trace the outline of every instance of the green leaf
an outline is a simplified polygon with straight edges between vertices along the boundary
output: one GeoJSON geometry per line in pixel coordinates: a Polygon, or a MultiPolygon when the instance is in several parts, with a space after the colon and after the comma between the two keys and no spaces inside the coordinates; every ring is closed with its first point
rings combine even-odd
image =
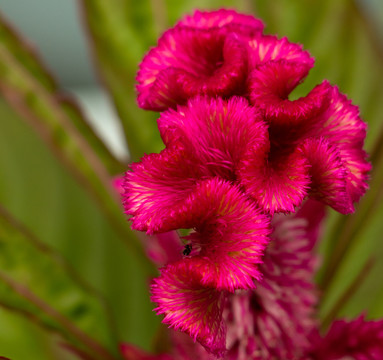
{"type": "Polygon", "coordinates": [[[120,233],[122,239],[130,240],[125,242],[145,262],[150,265],[137,238],[132,234],[126,221],[122,215],[119,196],[112,186],[112,180],[102,163],[87,142],[72,124],[66,113],[62,108],[56,98],[49,93],[24,67],[22,63],[19,63],[4,45],[0,43],[0,90],[8,101],[31,123],[50,147],[53,152],[96,201],[107,218],[120,233]]]}
{"type": "MultiPolygon", "coordinates": [[[[152,311],[153,307],[149,300],[148,283],[149,276],[153,276],[143,261],[121,241],[120,235],[106,218],[100,208],[95,205],[93,200],[79,185],[48,150],[30,127],[12,112],[10,108],[0,101],[0,170],[0,202],[16,217],[30,228],[43,242],[60,251],[64,258],[89,282],[103,294],[109,303],[120,341],[128,341],[150,350],[150,342],[160,320],[152,311]]],[[[30,341],[24,337],[30,329],[20,325],[12,334],[8,333],[6,338],[0,336],[0,349],[9,348],[8,357],[17,359],[22,349],[14,344],[20,344],[27,351],[30,341]]],[[[15,326],[0,314],[0,334],[15,326]]],[[[57,356],[48,356],[51,345],[43,348],[48,355],[31,359],[44,359],[55,360],[57,356]]],[[[19,358],[29,358],[28,353],[19,358]]],[[[39,335],[39,342],[45,341],[39,335]]]]}
{"type": "Polygon", "coordinates": [[[0,304],[9,309],[20,312],[47,328],[60,333],[70,342],[92,354],[95,359],[113,359],[118,347],[117,342],[106,316],[107,311],[96,292],[79,280],[74,280],[74,272],[68,267],[60,256],[48,247],[40,242],[25,228],[11,217],[4,209],[0,207],[0,304]]]}
{"type": "Polygon", "coordinates": [[[0,14],[0,43],[4,44],[8,51],[14,57],[15,61],[22,64],[24,69],[32,79],[39,83],[57,102],[71,120],[77,129],[86,140],[95,152],[99,158],[112,174],[119,174],[126,168],[126,164],[122,164],[115,158],[89,125],[88,121],[77,104],[74,99],[67,94],[62,94],[59,89],[53,77],[45,67],[38,55],[22,38],[17,32],[0,14]]]}

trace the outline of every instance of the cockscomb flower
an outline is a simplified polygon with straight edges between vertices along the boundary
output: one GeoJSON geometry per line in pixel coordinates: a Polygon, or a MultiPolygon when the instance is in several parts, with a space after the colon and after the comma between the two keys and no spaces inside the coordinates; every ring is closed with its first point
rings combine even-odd
{"type": "MultiPolygon", "coordinates": [[[[139,104],[145,108],[164,110],[177,104],[185,104],[188,99],[201,95],[227,98],[238,94],[248,99],[268,127],[269,143],[253,148],[247,143],[248,150],[237,170],[241,183],[262,209],[272,214],[276,212],[291,212],[300,205],[305,197],[310,196],[322,201],[342,213],[346,214],[354,212],[354,205],[366,191],[370,167],[363,149],[366,126],[359,116],[358,108],[326,81],[316,87],[306,96],[293,101],[288,100],[289,94],[307,75],[314,64],[313,58],[297,44],[292,44],[285,38],[279,39],[274,36],[263,35],[261,22],[254,18],[228,10],[220,10],[213,12],[197,12],[191,16],[187,16],[161,38],[158,46],[152,49],[142,62],[137,80],[139,104]],[[224,59],[216,60],[221,54],[224,59]]],[[[244,151],[238,151],[237,157],[242,155],[244,151]]]]}
{"type": "Polygon", "coordinates": [[[188,334],[216,356],[223,356],[227,345],[225,319],[243,330],[245,342],[230,342],[230,354],[243,357],[300,358],[309,344],[308,335],[315,327],[311,312],[316,299],[311,280],[313,270],[312,241],[294,233],[295,241],[288,241],[276,232],[274,242],[280,244],[273,250],[273,245],[262,260],[269,237],[269,218],[276,213],[289,213],[301,206],[305,198],[311,197],[331,206],[342,214],[354,211],[353,205],[365,192],[369,166],[363,147],[366,126],[360,118],[357,108],[343,95],[326,81],[316,87],[306,96],[293,101],[288,100],[289,94],[307,75],[314,63],[312,57],[299,45],[261,33],[264,25],[256,19],[227,10],[199,12],[180,21],[174,28],[167,31],[143,60],[137,77],[138,103],[145,109],[164,110],[158,121],[159,130],[166,148],[158,154],[147,155],[126,174],[123,193],[125,212],[129,215],[134,229],[156,234],[179,229],[195,229],[185,239],[187,243],[183,258],[168,262],[152,285],[152,300],[157,303],[156,313],[163,314],[165,323],[188,334]],[[248,326],[238,326],[236,311],[253,317],[252,333],[247,334],[248,326]],[[250,295],[232,294],[238,290],[251,290],[250,295]],[[232,312],[224,310],[236,303],[232,312]],[[255,280],[261,285],[255,289],[255,280]]]}
{"type": "MultiPolygon", "coordinates": [[[[164,221],[169,221],[168,215],[187,198],[195,183],[201,179],[217,176],[240,185],[259,207],[266,212],[291,212],[300,205],[305,197],[311,196],[331,206],[342,213],[349,213],[353,211],[353,204],[364,192],[367,186],[367,174],[370,166],[365,159],[365,153],[362,147],[365,130],[365,125],[358,116],[357,108],[349,104],[334,87],[334,96],[337,100],[332,102],[332,110],[327,108],[328,120],[325,127],[315,127],[297,136],[288,144],[289,133],[286,129],[286,139],[274,132],[255,107],[249,105],[244,98],[234,97],[227,101],[220,99],[197,97],[189,101],[187,106],[179,106],[177,111],[171,110],[162,113],[158,123],[159,129],[166,148],[159,154],[146,155],[139,163],[132,164],[132,171],[127,173],[125,184],[125,209],[127,214],[132,215],[131,220],[135,229],[151,233],[168,230],[164,221]],[[355,124],[353,130],[352,125],[342,124],[352,120],[355,124]]],[[[320,115],[319,122],[323,122],[324,116],[320,115]]]]}

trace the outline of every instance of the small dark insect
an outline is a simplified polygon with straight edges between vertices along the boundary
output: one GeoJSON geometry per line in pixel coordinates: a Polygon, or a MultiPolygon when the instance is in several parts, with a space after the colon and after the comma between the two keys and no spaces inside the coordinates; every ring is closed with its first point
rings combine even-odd
{"type": "Polygon", "coordinates": [[[192,246],[191,244],[187,244],[186,243],[185,248],[183,251],[183,255],[188,256],[189,256],[192,250],[192,246]]]}

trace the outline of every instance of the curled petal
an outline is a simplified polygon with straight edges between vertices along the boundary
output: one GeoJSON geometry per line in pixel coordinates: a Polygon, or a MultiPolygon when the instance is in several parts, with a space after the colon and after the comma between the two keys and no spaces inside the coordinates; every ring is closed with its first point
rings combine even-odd
{"type": "Polygon", "coordinates": [[[249,69],[254,69],[257,65],[271,61],[284,60],[305,66],[309,69],[313,67],[314,63],[314,60],[307,51],[303,50],[301,45],[293,43],[290,43],[286,37],[279,39],[275,36],[266,35],[252,38],[248,43],[249,47],[249,69]]]}
{"type": "Polygon", "coordinates": [[[178,111],[170,110],[163,113],[158,121],[159,129],[164,143],[168,146],[183,146],[189,155],[198,159],[194,166],[203,167],[203,172],[229,179],[234,180],[234,171],[247,148],[259,144],[268,143],[268,135],[267,126],[263,119],[254,107],[250,106],[245,98],[234,97],[227,101],[220,99],[210,99],[202,97],[198,97],[188,102],[188,106],[178,107],[178,111]]]}
{"type": "Polygon", "coordinates": [[[170,107],[185,103],[187,99],[196,95],[223,96],[235,95],[243,91],[244,82],[247,74],[247,48],[234,34],[228,34],[218,28],[212,29],[198,29],[187,27],[177,27],[167,31],[158,41],[158,45],[150,50],[141,63],[137,78],[138,102],[140,107],[151,110],[164,110],[170,107]]]}
{"type": "Polygon", "coordinates": [[[317,131],[318,135],[323,136],[338,147],[341,158],[345,167],[348,171],[347,178],[347,190],[350,195],[353,202],[357,202],[368,188],[367,182],[369,178],[368,174],[371,169],[371,165],[366,161],[367,155],[363,148],[367,125],[360,119],[358,107],[351,104],[351,101],[344,95],[340,93],[337,87],[331,87],[331,101],[326,112],[321,115],[316,121],[322,125],[317,131]]]}
{"type": "Polygon", "coordinates": [[[294,212],[295,207],[300,205],[308,192],[310,182],[309,167],[310,166],[305,157],[297,147],[295,150],[282,149],[274,148],[271,153],[266,147],[258,147],[249,150],[242,160],[238,170],[238,177],[240,182],[244,187],[249,195],[253,198],[260,208],[271,214],[278,212],[294,212]]]}
{"type": "Polygon", "coordinates": [[[161,270],[161,277],[154,279],[151,287],[152,295],[152,301],[157,303],[156,313],[165,315],[163,322],[176,329],[188,333],[195,341],[197,340],[210,352],[218,356],[222,356],[225,351],[225,343],[226,329],[222,318],[222,314],[226,297],[225,293],[212,288],[206,287],[201,283],[202,278],[201,273],[193,268],[193,262],[180,261],[175,263],[170,264],[161,270]]]}
{"type": "Polygon", "coordinates": [[[329,102],[330,85],[326,81],[316,87],[306,96],[292,101],[288,99],[289,93],[308,75],[309,67],[305,64],[295,63],[282,60],[267,63],[260,66],[252,72],[250,80],[250,96],[251,102],[262,110],[266,118],[270,123],[270,128],[271,136],[277,137],[279,141],[293,141],[301,135],[303,135],[312,127],[317,125],[310,120],[327,109],[329,102]]]}
{"type": "Polygon", "coordinates": [[[165,231],[163,221],[164,217],[173,211],[175,205],[183,202],[193,188],[196,180],[202,176],[193,165],[193,159],[186,157],[180,148],[171,148],[163,150],[160,154],[152,154],[144,156],[140,162],[131,165],[131,171],[126,173],[124,185],[125,191],[123,195],[125,213],[131,215],[132,227],[137,230],[146,231],[150,234],[160,231],[165,231]]]}
{"type": "Polygon", "coordinates": [[[229,31],[233,32],[233,31],[250,35],[254,35],[262,32],[264,27],[262,21],[251,16],[250,15],[240,14],[233,10],[223,9],[219,9],[219,10],[207,12],[196,10],[193,15],[185,16],[177,25],[206,29],[217,28],[225,28],[229,31]]]}
{"type": "Polygon", "coordinates": [[[175,228],[194,228],[195,232],[188,236],[194,250],[198,250],[192,259],[200,259],[194,264],[195,271],[201,271],[202,282],[205,286],[214,287],[219,290],[227,290],[232,292],[236,289],[247,289],[255,287],[254,280],[260,278],[260,273],[257,265],[262,262],[263,253],[269,239],[270,230],[269,219],[261,213],[247,197],[241,193],[239,189],[228,182],[215,178],[203,181],[196,185],[189,197],[175,210],[171,217],[164,219],[164,223],[175,228]]]}
{"type": "Polygon", "coordinates": [[[125,205],[128,213],[132,214],[132,226],[137,229],[145,230],[149,233],[162,232],[183,228],[194,228],[195,232],[189,236],[194,250],[198,250],[198,257],[203,258],[210,270],[204,274],[205,285],[232,291],[239,288],[254,288],[254,279],[260,279],[260,274],[257,266],[261,261],[264,249],[267,244],[270,231],[268,218],[260,212],[250,200],[235,186],[228,182],[215,178],[201,181],[194,186],[190,186],[182,192],[166,180],[165,186],[161,188],[159,183],[147,178],[142,178],[137,182],[138,177],[148,175],[145,170],[127,174],[132,177],[127,183],[128,187],[125,193],[126,198],[125,205]],[[148,182],[150,191],[146,187],[148,182]]]}
{"type": "Polygon", "coordinates": [[[310,196],[332,207],[337,211],[344,214],[352,213],[354,209],[351,197],[347,189],[347,178],[348,172],[340,156],[339,150],[335,145],[331,144],[324,138],[310,138],[305,140],[301,147],[303,153],[308,160],[311,166],[310,171],[311,181],[310,192],[310,196]]]}

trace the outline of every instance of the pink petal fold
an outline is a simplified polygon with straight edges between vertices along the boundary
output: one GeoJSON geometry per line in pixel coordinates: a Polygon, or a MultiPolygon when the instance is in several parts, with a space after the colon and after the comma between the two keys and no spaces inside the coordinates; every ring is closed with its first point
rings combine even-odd
{"type": "Polygon", "coordinates": [[[191,336],[194,341],[198,341],[210,352],[218,356],[222,356],[225,350],[225,339],[226,329],[222,317],[222,313],[226,296],[224,292],[218,291],[216,289],[207,287],[201,284],[202,276],[200,272],[195,270],[190,262],[182,261],[169,265],[161,270],[161,277],[154,279],[151,289],[152,293],[152,301],[156,302],[158,306],[155,310],[158,314],[165,314],[163,322],[177,330],[185,332],[191,336]]]}
{"type": "Polygon", "coordinates": [[[125,211],[128,215],[133,215],[130,219],[132,223],[132,227],[137,230],[146,231],[150,234],[157,232],[171,231],[171,227],[164,223],[164,218],[173,213],[176,206],[183,203],[193,188],[197,179],[202,176],[193,165],[193,159],[183,156],[182,149],[171,148],[163,150],[160,154],[152,154],[144,156],[140,162],[131,165],[131,171],[126,173],[124,186],[125,190],[123,195],[125,211]]]}
{"type": "Polygon", "coordinates": [[[187,27],[177,27],[166,31],[159,40],[158,45],[150,50],[141,63],[137,78],[138,103],[141,108],[152,110],[164,110],[177,104],[185,104],[188,98],[198,95],[220,96],[225,97],[242,93],[247,74],[247,52],[246,45],[233,34],[227,33],[220,28],[208,29],[199,29],[187,27]]]}
{"type": "Polygon", "coordinates": [[[369,172],[371,169],[371,165],[367,160],[367,155],[363,148],[367,125],[360,119],[358,106],[352,105],[345,95],[341,94],[336,86],[332,87],[331,102],[326,112],[321,115],[315,120],[322,125],[317,131],[318,135],[323,136],[337,146],[341,158],[345,167],[348,171],[347,178],[347,190],[353,202],[358,202],[360,198],[366,191],[368,187],[369,172]]]}
{"type": "MultiPolygon", "coordinates": [[[[290,93],[307,75],[310,68],[307,64],[296,63],[283,60],[273,61],[259,66],[252,73],[249,81],[250,85],[250,95],[251,103],[260,108],[269,122],[278,130],[282,133],[291,128],[302,133],[302,129],[294,129],[294,127],[305,127],[305,122],[310,122],[310,119],[322,112],[327,108],[329,100],[328,95],[330,88],[327,81],[315,88],[306,96],[292,101],[287,98],[290,93]]],[[[287,134],[289,140],[291,135],[287,134]]]]}
{"type": "Polygon", "coordinates": [[[253,69],[258,65],[272,61],[284,60],[298,64],[309,69],[313,67],[314,63],[314,60],[307,51],[303,50],[301,45],[293,43],[290,43],[286,37],[279,39],[276,36],[266,35],[254,37],[248,41],[249,53],[249,66],[250,70],[253,69]]]}
{"type": "Polygon", "coordinates": [[[202,283],[206,286],[213,287],[219,290],[227,290],[232,292],[236,289],[245,289],[254,288],[254,280],[260,278],[258,267],[269,238],[270,230],[268,217],[264,215],[241,193],[237,187],[214,177],[213,179],[202,181],[195,186],[194,190],[187,199],[175,209],[164,222],[165,226],[175,229],[184,228],[192,228],[196,230],[187,237],[191,244],[193,250],[192,257],[182,260],[190,263],[192,261],[196,271],[203,273],[202,283]]]}
{"type": "Polygon", "coordinates": [[[278,212],[294,212],[295,207],[299,206],[307,195],[309,188],[310,181],[308,161],[298,148],[291,150],[278,149],[274,148],[272,153],[268,151],[264,148],[249,149],[242,159],[238,171],[239,182],[244,186],[247,193],[253,198],[257,205],[265,211],[271,214],[278,212]]]}
{"type": "Polygon", "coordinates": [[[310,165],[310,175],[311,179],[310,190],[310,196],[332,207],[337,211],[344,214],[348,214],[354,211],[353,203],[350,195],[347,190],[347,178],[348,172],[340,155],[339,149],[321,136],[321,138],[307,138],[300,147],[305,157],[307,158],[310,165]]]}
{"type": "Polygon", "coordinates": [[[268,143],[267,125],[256,109],[248,104],[244,98],[234,97],[227,101],[220,99],[211,99],[198,97],[189,101],[188,106],[180,107],[176,111],[170,110],[161,114],[158,125],[161,136],[166,146],[178,146],[185,149],[185,156],[196,159],[194,166],[200,168],[204,176],[212,175],[235,181],[235,170],[246,149],[253,146],[263,146],[268,143]]]}
{"type": "Polygon", "coordinates": [[[223,9],[218,9],[220,10],[206,12],[197,10],[194,14],[185,16],[177,25],[186,26],[203,29],[224,28],[231,32],[235,32],[253,36],[259,34],[263,31],[264,26],[261,20],[257,19],[250,15],[240,14],[233,10],[223,9]]]}

